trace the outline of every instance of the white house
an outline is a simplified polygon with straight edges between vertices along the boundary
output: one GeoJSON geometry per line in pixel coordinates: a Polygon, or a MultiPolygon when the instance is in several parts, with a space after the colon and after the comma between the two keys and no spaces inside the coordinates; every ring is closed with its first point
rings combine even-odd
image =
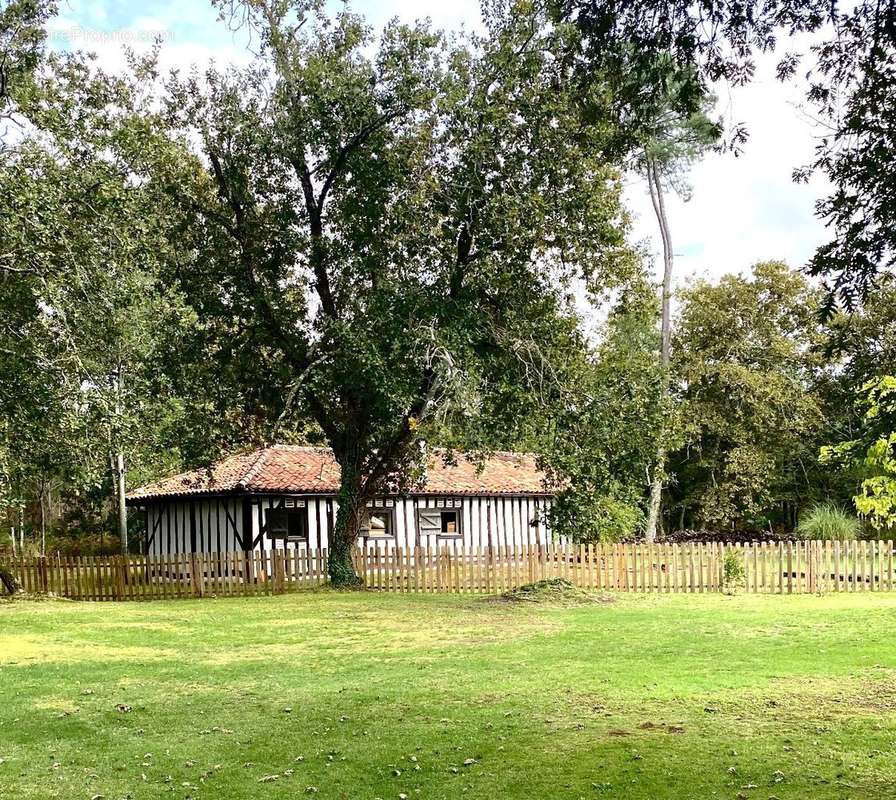
{"type": "MultiPolygon", "coordinates": [[[[334,523],[341,470],[328,449],[287,445],[277,445],[224,459],[210,468],[183,473],[130,492],[126,503],[145,510],[148,554],[318,548],[325,548],[334,523]]],[[[381,548],[426,546],[507,547],[541,544],[552,540],[546,517],[553,495],[532,454],[497,452],[480,463],[460,455],[450,464],[437,452],[430,458],[425,480],[409,495],[377,497],[370,505],[357,545],[381,548]]]]}

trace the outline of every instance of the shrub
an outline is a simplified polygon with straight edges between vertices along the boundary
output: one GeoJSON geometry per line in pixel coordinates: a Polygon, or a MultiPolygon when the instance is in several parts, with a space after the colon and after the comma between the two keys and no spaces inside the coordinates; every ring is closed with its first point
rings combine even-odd
{"type": "Polygon", "coordinates": [[[723,572],[723,585],[724,589],[727,594],[734,594],[738,588],[744,586],[746,582],[746,572],[745,567],[737,551],[732,549],[726,549],[724,554],[722,566],[723,572]]]}
{"type": "Polygon", "coordinates": [[[809,511],[801,516],[795,532],[798,538],[806,540],[854,540],[862,534],[862,525],[859,519],[834,503],[825,502],[817,505],[809,511]]]}

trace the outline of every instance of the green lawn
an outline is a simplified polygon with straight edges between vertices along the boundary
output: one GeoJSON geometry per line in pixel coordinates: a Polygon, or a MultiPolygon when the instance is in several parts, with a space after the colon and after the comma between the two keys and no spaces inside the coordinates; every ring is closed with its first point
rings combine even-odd
{"type": "Polygon", "coordinates": [[[896,779],[896,595],[620,597],[616,602],[572,608],[522,606],[466,597],[323,593],[273,597],[133,604],[16,601],[0,605],[0,798],[294,798],[528,798],[892,798],[896,779]]]}

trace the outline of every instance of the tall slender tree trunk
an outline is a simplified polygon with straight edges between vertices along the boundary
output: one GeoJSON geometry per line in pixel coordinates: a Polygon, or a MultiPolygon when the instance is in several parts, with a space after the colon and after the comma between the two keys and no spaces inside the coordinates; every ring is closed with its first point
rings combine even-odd
{"type": "MultiPolygon", "coordinates": [[[[110,457],[111,465],[116,489],[117,525],[121,551],[122,555],[127,555],[129,550],[127,520],[126,497],[126,475],[124,454],[118,446],[110,457]]],[[[121,437],[120,430],[121,425],[123,384],[123,368],[120,360],[116,368],[115,382],[116,399],[115,408],[115,414],[118,443],[119,445],[121,437]]]]}
{"type": "MultiPolygon", "coordinates": [[[[662,391],[664,404],[668,395],[671,342],[671,314],[670,309],[673,256],[671,237],[659,171],[654,160],[648,157],[647,164],[647,177],[652,203],[660,230],[663,247],[663,261],[664,265],[662,289],[661,333],[660,361],[662,369],[662,391]]],[[[662,499],[662,489],[666,454],[664,430],[659,430],[657,454],[651,486],[646,533],[646,539],[651,542],[656,539],[660,516],[662,499]]]]}
{"type": "Polygon", "coordinates": [[[46,554],[46,517],[47,513],[46,504],[46,487],[45,482],[42,478],[40,485],[39,505],[40,509],[41,538],[40,555],[43,556],[46,554]]]}
{"type": "Polygon", "coordinates": [[[124,455],[120,451],[115,454],[115,475],[117,494],[118,526],[122,555],[127,555],[129,546],[128,539],[127,514],[126,504],[125,469],[124,455]]]}

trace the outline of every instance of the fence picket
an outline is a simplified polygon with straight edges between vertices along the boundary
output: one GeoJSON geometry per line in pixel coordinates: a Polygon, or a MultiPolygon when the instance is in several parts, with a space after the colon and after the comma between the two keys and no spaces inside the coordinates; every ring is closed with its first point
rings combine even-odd
{"type": "Polygon", "coordinates": [[[890,539],[884,539],[884,545],[887,549],[887,592],[893,592],[893,541],[890,539]]]}

